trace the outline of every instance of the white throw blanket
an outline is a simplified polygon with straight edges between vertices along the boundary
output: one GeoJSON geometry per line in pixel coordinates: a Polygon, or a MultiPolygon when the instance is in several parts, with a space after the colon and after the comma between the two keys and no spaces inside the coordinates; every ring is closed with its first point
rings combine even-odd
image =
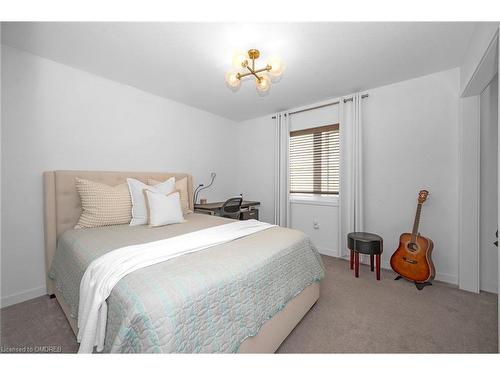
{"type": "Polygon", "coordinates": [[[107,305],[106,300],[114,287],[122,278],[136,270],[146,267],[183,255],[235,240],[273,227],[273,225],[253,220],[235,222],[201,230],[163,240],[120,248],[107,253],[93,261],[86,270],[80,284],[78,323],[78,333],[77,338],[80,343],[79,353],[92,353],[95,345],[98,351],[103,351],[107,316],[107,305]]]}

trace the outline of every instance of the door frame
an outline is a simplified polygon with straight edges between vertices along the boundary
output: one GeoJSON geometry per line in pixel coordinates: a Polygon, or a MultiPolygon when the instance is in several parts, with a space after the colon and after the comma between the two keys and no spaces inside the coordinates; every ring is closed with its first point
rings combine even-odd
{"type": "Polygon", "coordinates": [[[480,94],[487,87],[498,71],[499,43],[499,32],[498,28],[492,36],[487,48],[460,96],[459,149],[459,216],[458,220],[459,230],[458,234],[459,256],[459,288],[468,291],[479,293],[480,289],[480,94]]]}
{"type": "Polygon", "coordinates": [[[459,125],[459,211],[458,221],[459,229],[458,233],[459,261],[458,280],[460,289],[476,293],[480,292],[480,100],[479,95],[460,98],[460,109],[461,113],[459,125]]]}
{"type": "MultiPolygon", "coordinates": [[[[497,298],[498,302],[497,305],[498,309],[497,313],[498,329],[498,347],[500,353],[500,253],[498,259],[498,279],[497,298]]],[[[497,179],[498,177],[497,186],[498,189],[497,194],[497,226],[500,221],[500,147],[498,149],[498,164],[497,179]]],[[[499,33],[500,27],[496,34],[497,46],[497,54],[496,58],[497,64],[497,71],[498,89],[500,92],[500,74],[498,70],[498,64],[500,56],[500,48],[499,33]]],[[[498,138],[498,144],[500,145],[500,95],[497,96],[498,104],[497,108],[498,114],[497,113],[498,138]]]]}

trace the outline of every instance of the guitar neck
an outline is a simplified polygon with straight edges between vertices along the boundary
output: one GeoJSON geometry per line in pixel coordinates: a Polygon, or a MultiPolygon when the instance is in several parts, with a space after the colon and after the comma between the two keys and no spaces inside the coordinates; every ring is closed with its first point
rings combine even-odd
{"type": "Polygon", "coordinates": [[[415,218],[412,232],[411,241],[412,242],[414,243],[415,242],[417,237],[419,224],[421,213],[422,204],[418,202],[417,206],[415,218]]]}

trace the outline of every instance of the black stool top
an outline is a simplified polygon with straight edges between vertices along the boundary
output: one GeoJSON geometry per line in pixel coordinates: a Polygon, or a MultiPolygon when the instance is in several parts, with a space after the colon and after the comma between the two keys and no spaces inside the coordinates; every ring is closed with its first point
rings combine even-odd
{"type": "Polygon", "coordinates": [[[348,249],[356,251],[365,254],[381,254],[383,250],[383,239],[379,235],[371,233],[365,232],[352,232],[348,234],[348,249]]]}

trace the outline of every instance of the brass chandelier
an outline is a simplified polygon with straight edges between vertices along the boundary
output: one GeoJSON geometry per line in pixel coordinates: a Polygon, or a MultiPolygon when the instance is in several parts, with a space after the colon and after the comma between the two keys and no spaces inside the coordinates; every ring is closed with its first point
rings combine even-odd
{"type": "Polygon", "coordinates": [[[261,94],[264,94],[268,92],[271,86],[271,82],[280,77],[284,70],[284,66],[280,58],[274,57],[269,58],[266,62],[266,66],[262,68],[255,68],[255,62],[260,56],[260,51],[256,49],[251,49],[246,53],[236,53],[233,57],[232,63],[234,70],[228,71],[225,77],[226,82],[229,88],[235,91],[241,86],[241,82],[243,78],[251,76],[255,78],[255,83],[257,91],[261,94]]]}

